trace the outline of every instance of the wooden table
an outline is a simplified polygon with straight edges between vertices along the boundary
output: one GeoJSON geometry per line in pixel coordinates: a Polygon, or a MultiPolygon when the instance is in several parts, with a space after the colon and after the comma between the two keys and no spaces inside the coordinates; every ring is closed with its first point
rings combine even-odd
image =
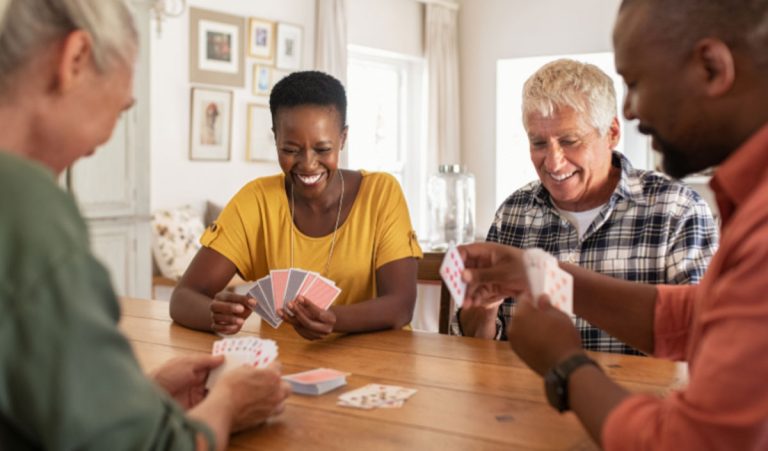
{"type": "MultiPolygon", "coordinates": [[[[276,330],[266,326],[260,331],[255,318],[247,323],[243,333],[276,340],[284,372],[289,373],[319,367],[328,367],[351,372],[347,386],[318,397],[293,395],[284,414],[260,428],[233,436],[230,450],[268,449],[273,450],[441,450],[580,450],[597,448],[573,414],[559,415],[545,403],[542,380],[525,366],[506,343],[425,333],[391,331],[340,337],[322,342],[309,342],[300,337],[287,325],[276,330]],[[419,390],[401,409],[379,409],[367,411],[336,406],[338,394],[369,383],[394,384],[419,390]]],[[[123,299],[123,317],[120,327],[129,338],[143,367],[148,370],[175,356],[196,352],[209,353],[216,335],[193,331],[171,323],[167,302],[123,299]]],[[[633,391],[663,393],[686,382],[687,375],[683,365],[650,358],[592,353],[608,374],[633,391]]]]}

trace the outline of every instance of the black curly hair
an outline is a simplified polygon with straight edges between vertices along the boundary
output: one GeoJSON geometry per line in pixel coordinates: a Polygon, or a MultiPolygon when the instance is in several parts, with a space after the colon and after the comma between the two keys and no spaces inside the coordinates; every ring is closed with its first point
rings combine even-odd
{"type": "Polygon", "coordinates": [[[345,90],[340,81],[328,74],[318,71],[301,71],[292,73],[282,79],[273,87],[270,97],[270,108],[274,130],[278,113],[281,108],[288,108],[305,105],[311,105],[333,107],[338,112],[340,119],[340,124],[343,129],[346,125],[346,118],[347,100],[345,90]]]}

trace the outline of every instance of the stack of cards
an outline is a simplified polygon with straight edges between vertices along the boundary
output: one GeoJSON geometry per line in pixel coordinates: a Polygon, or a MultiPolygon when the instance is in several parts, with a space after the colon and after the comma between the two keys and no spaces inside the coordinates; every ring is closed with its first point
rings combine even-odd
{"type": "Polygon", "coordinates": [[[282,323],[282,319],[277,314],[277,310],[282,308],[285,303],[292,301],[299,295],[303,296],[308,300],[322,309],[328,309],[341,292],[334,282],[314,272],[296,268],[280,270],[272,270],[269,275],[258,280],[248,293],[251,297],[257,300],[257,305],[253,310],[272,326],[276,328],[282,323]]]}
{"type": "Polygon", "coordinates": [[[567,314],[573,316],[573,279],[572,275],[561,269],[556,258],[540,248],[532,248],[523,252],[523,259],[527,277],[533,298],[536,302],[541,294],[547,294],[552,305],[567,314]]]}
{"type": "Polygon", "coordinates": [[[337,405],[346,407],[350,407],[368,410],[376,408],[398,408],[403,406],[404,402],[414,394],[418,390],[389,385],[369,384],[360,388],[345,393],[339,396],[337,405]]]}
{"type": "Polygon", "coordinates": [[[333,369],[323,368],[318,368],[312,370],[286,375],[282,378],[291,384],[292,390],[295,393],[311,395],[320,395],[346,384],[346,377],[349,373],[344,373],[333,369]]]}
{"type": "Polygon", "coordinates": [[[464,269],[464,263],[455,245],[451,246],[447,251],[440,267],[440,273],[454,300],[457,306],[461,306],[466,294],[466,283],[462,282],[461,274],[464,269]]]}
{"type": "Polygon", "coordinates": [[[225,355],[225,362],[210,373],[206,384],[207,389],[213,387],[219,377],[223,374],[244,365],[253,366],[259,368],[265,367],[277,359],[278,352],[277,345],[273,340],[256,338],[256,337],[235,337],[219,340],[214,342],[212,352],[213,356],[220,355],[225,355]]]}

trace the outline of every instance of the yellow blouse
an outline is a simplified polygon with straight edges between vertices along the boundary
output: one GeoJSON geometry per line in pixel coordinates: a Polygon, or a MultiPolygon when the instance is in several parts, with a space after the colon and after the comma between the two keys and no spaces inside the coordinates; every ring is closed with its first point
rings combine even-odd
{"type": "MultiPolygon", "coordinates": [[[[350,212],[344,223],[339,225],[328,274],[324,274],[333,234],[321,237],[309,237],[294,227],[294,267],[314,271],[334,281],[342,291],[334,305],[347,305],[377,297],[375,270],[390,262],[407,257],[421,258],[423,255],[413,231],[407,206],[398,182],[391,175],[384,173],[370,173],[362,171],[361,185],[350,212]]],[[[255,179],[242,188],[226,206],[219,217],[205,232],[201,238],[201,244],[220,253],[234,264],[244,279],[254,281],[268,274],[270,270],[291,268],[291,217],[289,201],[284,188],[284,174],[255,179]]]]}

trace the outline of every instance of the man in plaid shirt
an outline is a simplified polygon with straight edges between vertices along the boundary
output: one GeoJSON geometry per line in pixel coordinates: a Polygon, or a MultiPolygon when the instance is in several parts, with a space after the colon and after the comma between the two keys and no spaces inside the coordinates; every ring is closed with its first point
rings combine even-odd
{"type": "MultiPolygon", "coordinates": [[[[542,67],[526,82],[523,92],[523,116],[530,143],[531,158],[540,179],[516,191],[500,206],[486,240],[521,248],[541,248],[557,258],[617,278],[651,284],[698,284],[717,246],[718,230],[708,206],[698,194],[684,185],[656,172],[634,169],[626,157],[612,150],[620,140],[614,87],[610,78],[595,66],[570,60],[557,60],[542,67]]],[[[452,325],[453,334],[506,340],[506,324],[515,306],[512,298],[487,305],[458,309],[452,325]]],[[[584,348],[596,351],[636,354],[640,353],[578,317],[576,321],[584,348]]]]}

